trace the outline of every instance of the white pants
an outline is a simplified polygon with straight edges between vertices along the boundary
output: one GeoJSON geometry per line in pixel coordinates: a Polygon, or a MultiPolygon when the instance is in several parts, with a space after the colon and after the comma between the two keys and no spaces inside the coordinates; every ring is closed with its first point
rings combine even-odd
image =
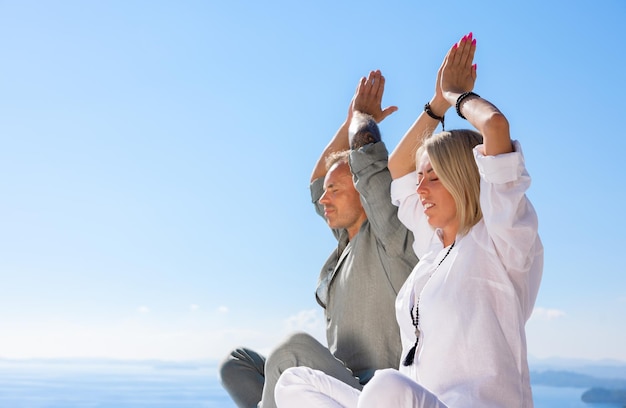
{"type": "Polygon", "coordinates": [[[435,395],[408,377],[394,369],[378,370],[370,381],[361,392],[334,378],[327,375],[320,371],[304,367],[296,367],[286,370],[280,377],[275,389],[275,397],[278,408],[318,408],[322,407],[337,408],[379,408],[384,407],[413,408],[448,408],[435,395]]]}

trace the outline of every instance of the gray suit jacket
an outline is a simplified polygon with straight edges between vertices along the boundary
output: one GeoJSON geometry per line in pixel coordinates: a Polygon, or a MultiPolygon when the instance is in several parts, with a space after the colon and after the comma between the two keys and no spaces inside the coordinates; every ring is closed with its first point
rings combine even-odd
{"type": "MultiPolygon", "coordinates": [[[[332,230],[338,241],[338,249],[332,253],[321,270],[316,295],[319,304],[324,307],[327,324],[327,338],[330,352],[348,366],[364,385],[378,368],[398,368],[401,356],[401,343],[395,315],[395,297],[418,260],[412,248],[413,236],[397,218],[397,208],[391,203],[390,192],[391,176],[387,167],[388,153],[383,141],[354,150],[350,156],[350,165],[356,186],[368,219],[349,243],[346,230],[332,230]]],[[[318,201],[323,192],[323,177],[311,183],[311,196],[318,214],[323,217],[323,208],[318,201]]]]}

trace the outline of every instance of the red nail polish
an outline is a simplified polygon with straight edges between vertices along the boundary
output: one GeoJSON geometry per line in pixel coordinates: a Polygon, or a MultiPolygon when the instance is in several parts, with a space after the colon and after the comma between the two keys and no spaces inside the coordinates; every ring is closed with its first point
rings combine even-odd
{"type": "Polygon", "coordinates": [[[476,45],[476,39],[473,39],[472,41],[472,45],[476,45]]]}
{"type": "Polygon", "coordinates": [[[458,45],[456,42],[453,46],[453,49],[457,49],[458,45]]]}

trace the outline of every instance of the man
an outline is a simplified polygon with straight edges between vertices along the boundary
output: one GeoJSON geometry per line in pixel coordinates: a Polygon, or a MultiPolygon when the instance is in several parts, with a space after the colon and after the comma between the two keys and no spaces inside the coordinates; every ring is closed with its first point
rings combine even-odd
{"type": "Polygon", "coordinates": [[[381,110],[381,103],[384,90],[384,78],[379,71],[371,71],[367,79],[362,78],[350,106],[347,119],[328,144],[314,167],[311,179],[311,196],[317,212],[324,217],[338,241],[337,250],[332,252],[321,271],[316,292],[317,301],[325,309],[328,349],[308,334],[298,333],[292,335],[272,351],[267,359],[252,350],[241,348],[234,350],[221,365],[220,372],[223,385],[239,407],[252,407],[275,408],[274,388],[280,374],[289,367],[305,366],[323,371],[360,390],[377,369],[397,367],[400,361],[401,347],[394,306],[396,294],[417,262],[412,246],[413,236],[397,218],[397,208],[391,203],[390,194],[391,177],[387,168],[388,153],[376,124],[398,109],[394,106],[381,110]]]}

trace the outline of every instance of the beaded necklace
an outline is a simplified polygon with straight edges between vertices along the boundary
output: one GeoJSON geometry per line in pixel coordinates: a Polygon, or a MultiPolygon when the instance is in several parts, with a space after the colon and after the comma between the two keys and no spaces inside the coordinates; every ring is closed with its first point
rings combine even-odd
{"type": "MultiPolygon", "coordinates": [[[[413,313],[413,308],[410,308],[409,311],[413,325],[415,328],[416,341],[412,348],[409,351],[403,362],[403,366],[409,366],[413,364],[414,360],[415,353],[419,342],[420,333],[419,326],[419,303],[421,296],[421,294],[418,298],[414,308],[416,313],[413,313]]],[[[449,254],[454,246],[456,241],[454,241],[451,245],[448,250],[444,256],[431,273],[427,281],[428,282],[433,275],[449,254]]]]}

